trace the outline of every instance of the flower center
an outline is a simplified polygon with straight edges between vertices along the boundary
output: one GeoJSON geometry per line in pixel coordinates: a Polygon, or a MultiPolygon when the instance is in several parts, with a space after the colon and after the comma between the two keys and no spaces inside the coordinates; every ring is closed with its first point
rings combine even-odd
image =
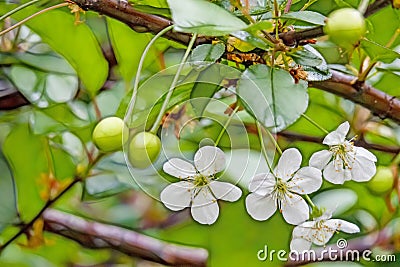
{"type": "Polygon", "coordinates": [[[276,178],[276,183],[273,190],[272,194],[274,197],[278,202],[278,207],[281,212],[282,210],[282,203],[285,199],[285,195],[286,195],[288,191],[287,184],[286,182],[279,178],[276,178]]]}
{"type": "Polygon", "coordinates": [[[349,141],[345,141],[344,143],[330,147],[330,150],[333,154],[335,168],[336,170],[343,169],[352,169],[355,159],[355,155],[354,144],[351,140],[349,141]]]}
{"type": "Polygon", "coordinates": [[[208,185],[210,182],[207,176],[206,176],[199,174],[194,177],[194,184],[196,187],[200,187],[208,185]]]}

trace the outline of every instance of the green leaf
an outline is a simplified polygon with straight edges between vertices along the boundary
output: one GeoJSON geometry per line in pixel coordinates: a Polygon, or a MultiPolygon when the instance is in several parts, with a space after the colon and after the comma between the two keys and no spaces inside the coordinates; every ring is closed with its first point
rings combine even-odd
{"type": "Polygon", "coordinates": [[[357,194],[353,190],[347,189],[335,189],[331,190],[324,191],[320,193],[313,197],[313,202],[319,207],[324,208],[328,210],[333,212],[336,216],[341,214],[345,212],[351,208],[356,204],[358,199],[357,194]],[[338,199],[342,200],[338,203],[336,200],[338,199]]]}
{"type": "Polygon", "coordinates": [[[145,5],[141,5],[135,4],[134,8],[139,11],[150,14],[156,15],[160,15],[166,17],[171,17],[171,13],[169,8],[153,7],[155,6],[145,5]]]}
{"type": "Polygon", "coordinates": [[[361,46],[365,51],[371,59],[373,61],[380,61],[384,63],[390,63],[394,61],[396,59],[400,58],[400,54],[393,50],[385,47],[377,43],[367,39],[363,39],[362,41],[361,39],[361,46]]]}
{"type": "Polygon", "coordinates": [[[216,64],[213,64],[199,74],[198,82],[196,82],[191,91],[190,97],[192,106],[197,115],[202,115],[204,110],[208,104],[212,96],[221,88],[220,84],[223,78],[220,74],[216,64]],[[209,82],[201,82],[201,80],[205,80],[209,82]]]}
{"type": "Polygon", "coordinates": [[[18,65],[13,65],[11,68],[6,70],[9,74],[9,77],[14,84],[23,95],[32,103],[42,108],[47,107],[51,104],[68,102],[73,99],[78,90],[78,81],[75,75],[56,74],[44,72],[18,65]]]}
{"type": "Polygon", "coordinates": [[[325,23],[326,17],[319,13],[311,11],[295,11],[297,12],[292,12],[285,14],[282,15],[281,18],[298,20],[301,21],[316,25],[325,25],[325,23]]]}
{"type": "MultiPolygon", "coordinates": [[[[77,25],[74,24],[75,20],[73,15],[66,12],[53,10],[42,14],[27,22],[26,25],[41,37],[43,42],[47,43],[55,51],[67,59],[76,71],[83,84],[90,93],[94,95],[103,85],[108,75],[108,63],[104,58],[99,44],[90,28],[84,23],[77,25]]],[[[21,20],[30,15],[41,10],[41,9],[31,6],[13,15],[16,20],[21,20]]],[[[6,11],[5,6],[0,6],[0,14],[6,11]]]]}
{"type": "Polygon", "coordinates": [[[332,75],[324,58],[316,49],[309,45],[302,46],[302,50],[297,50],[295,53],[291,54],[292,59],[298,64],[301,65],[303,70],[307,72],[307,81],[321,81],[329,79],[332,75]]]}
{"type": "Polygon", "coordinates": [[[192,106],[194,110],[197,115],[201,116],[213,95],[222,87],[221,82],[225,79],[239,79],[242,73],[238,70],[222,64],[212,64],[207,68],[201,71],[191,91],[190,97],[192,106]]]}
{"type": "Polygon", "coordinates": [[[295,53],[291,54],[291,56],[296,63],[300,65],[314,66],[318,66],[322,64],[324,61],[322,57],[323,56],[318,56],[317,54],[312,52],[308,49],[306,48],[302,48],[304,49],[298,50],[295,53]]]}
{"type": "Polygon", "coordinates": [[[18,194],[18,205],[23,221],[27,221],[37,214],[44,204],[43,200],[40,196],[40,176],[48,172],[48,162],[46,158],[46,154],[43,147],[44,143],[42,138],[31,133],[28,124],[22,124],[14,127],[5,140],[3,146],[3,152],[9,163],[14,177],[18,194]]]}
{"type": "Polygon", "coordinates": [[[0,232],[8,225],[16,221],[18,217],[17,200],[15,184],[13,175],[11,170],[1,150],[0,151],[0,171],[1,169],[0,178],[0,212],[1,216],[0,221],[0,232]]]}
{"type": "Polygon", "coordinates": [[[218,44],[204,44],[196,47],[192,52],[189,61],[194,62],[203,62],[205,61],[210,62],[214,62],[220,58],[223,54],[225,51],[225,45],[221,43],[216,43],[218,44]]]}
{"type": "Polygon", "coordinates": [[[108,197],[127,190],[131,188],[126,184],[119,181],[118,177],[112,173],[107,173],[105,174],[99,174],[95,176],[88,177],[85,181],[85,190],[86,194],[83,195],[83,199],[86,200],[108,197]]]}
{"type": "Polygon", "coordinates": [[[85,180],[85,192],[83,192],[83,198],[86,200],[102,198],[108,197],[130,189],[138,187],[132,178],[125,161],[124,156],[122,152],[117,152],[101,160],[98,164],[95,171],[97,175],[92,176],[85,180]]]}
{"type": "Polygon", "coordinates": [[[269,45],[261,39],[256,36],[253,34],[246,31],[238,31],[231,34],[231,35],[239,39],[252,45],[261,49],[265,50],[269,49],[269,45]]]}
{"type": "Polygon", "coordinates": [[[56,103],[60,103],[67,102],[73,99],[76,94],[78,90],[78,81],[75,76],[65,75],[61,75],[49,74],[46,78],[45,86],[46,93],[48,97],[56,103]]]}
{"type": "Polygon", "coordinates": [[[226,10],[216,5],[204,0],[167,0],[172,13],[172,17],[174,22],[176,31],[194,33],[213,36],[224,35],[243,29],[247,26],[244,22],[226,10]]]}
{"type": "Polygon", "coordinates": [[[56,54],[44,54],[22,53],[16,53],[12,55],[23,63],[39,70],[46,72],[58,73],[63,74],[76,75],[76,73],[70,64],[63,58],[56,54]]]}
{"type": "Polygon", "coordinates": [[[266,127],[271,128],[275,131],[280,131],[286,128],[295,122],[307,108],[308,104],[307,83],[301,79],[297,85],[290,74],[284,70],[271,68],[265,65],[258,64],[250,67],[244,72],[238,84],[238,96],[242,99],[246,109],[252,115],[261,123],[266,127]]]}
{"type": "Polygon", "coordinates": [[[260,30],[268,31],[269,32],[273,30],[274,26],[274,25],[271,21],[263,20],[249,26],[246,30],[248,32],[253,33],[260,30]]]}
{"type": "MultiPolygon", "coordinates": [[[[149,34],[143,33],[138,33],[134,31],[129,27],[125,24],[116,20],[112,19],[107,19],[108,27],[108,31],[110,36],[111,42],[118,64],[118,68],[121,75],[126,82],[130,82],[135,74],[138,65],[143,52],[146,46],[151,38],[149,34]]],[[[154,62],[155,51],[153,47],[146,59],[154,62]],[[153,56],[149,57],[152,53],[153,51],[153,56]]]]}

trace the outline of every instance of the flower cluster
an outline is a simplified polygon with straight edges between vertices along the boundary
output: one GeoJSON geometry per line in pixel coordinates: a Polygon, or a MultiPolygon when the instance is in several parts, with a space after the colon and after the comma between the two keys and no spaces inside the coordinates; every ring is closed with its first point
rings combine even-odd
{"type": "MultiPolygon", "coordinates": [[[[301,153],[295,148],[288,149],[283,152],[275,168],[266,173],[261,173],[254,176],[248,187],[250,193],[245,199],[247,211],[252,218],[261,221],[269,219],[278,209],[286,222],[295,226],[292,234],[291,249],[298,251],[309,250],[312,244],[325,246],[335,232],[340,231],[351,233],[359,232],[359,228],[355,225],[346,221],[338,219],[332,219],[332,212],[323,213],[324,209],[316,207],[307,195],[320,189],[324,178],[329,182],[336,184],[342,184],[346,181],[352,180],[357,182],[368,181],[376,172],[376,157],[364,148],[354,146],[352,139],[346,141],[346,136],[349,130],[349,123],[345,122],[324,138],[323,144],[329,146],[329,150],[323,150],[315,153],[311,156],[309,166],[301,167],[302,159],[301,153]],[[311,213],[313,218],[309,219],[311,213]]],[[[220,148],[212,146],[204,146],[195,153],[194,160],[194,165],[181,159],[173,158],[164,164],[163,168],[164,172],[180,179],[180,181],[169,185],[161,193],[161,200],[168,209],[178,211],[190,206],[193,219],[204,224],[212,224],[217,220],[219,213],[219,208],[217,200],[236,201],[241,197],[242,193],[238,186],[225,182],[217,181],[215,174],[225,170],[225,156],[220,148]]]]}

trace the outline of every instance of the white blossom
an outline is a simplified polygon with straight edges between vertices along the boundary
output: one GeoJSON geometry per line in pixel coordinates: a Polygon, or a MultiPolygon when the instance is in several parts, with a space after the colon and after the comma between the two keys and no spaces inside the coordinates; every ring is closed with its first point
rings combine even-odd
{"type": "Polygon", "coordinates": [[[352,223],[339,219],[331,219],[333,213],[329,212],[325,212],[321,217],[316,218],[312,221],[307,221],[295,227],[292,234],[292,239],[290,245],[290,250],[300,252],[310,250],[312,244],[320,246],[325,246],[329,241],[335,232],[342,231],[348,233],[356,233],[360,231],[359,227],[352,223]]]}
{"type": "Polygon", "coordinates": [[[272,216],[278,208],[287,222],[296,225],[308,219],[309,217],[309,208],[306,202],[300,195],[307,194],[317,191],[320,187],[322,183],[322,176],[321,171],[313,167],[306,167],[300,168],[302,157],[299,151],[295,147],[284,151],[273,173],[265,173],[256,175],[249,185],[249,191],[253,192],[246,197],[246,208],[249,214],[256,220],[266,220],[272,216]]]}
{"type": "Polygon", "coordinates": [[[184,160],[177,158],[173,158],[167,161],[163,166],[163,171],[182,180],[181,181],[171,184],[164,188],[160,196],[161,200],[166,207],[174,211],[182,210],[187,207],[191,207],[192,218],[202,224],[212,224],[217,220],[219,213],[219,207],[217,201],[219,199],[232,202],[238,200],[241,196],[242,192],[238,187],[232,184],[225,182],[216,181],[214,175],[225,169],[225,156],[221,149],[213,146],[203,146],[195,153],[194,160],[194,165],[184,160]]]}
{"type": "Polygon", "coordinates": [[[352,180],[359,182],[367,181],[371,179],[376,172],[376,168],[375,163],[377,160],[375,156],[365,148],[354,146],[353,141],[345,139],[350,127],[348,122],[344,122],[334,131],[330,133],[324,138],[323,143],[324,144],[329,146],[329,150],[325,150],[319,151],[313,154],[310,159],[310,165],[324,171],[323,175],[327,181],[336,184],[343,184],[345,181],[352,180]]]}

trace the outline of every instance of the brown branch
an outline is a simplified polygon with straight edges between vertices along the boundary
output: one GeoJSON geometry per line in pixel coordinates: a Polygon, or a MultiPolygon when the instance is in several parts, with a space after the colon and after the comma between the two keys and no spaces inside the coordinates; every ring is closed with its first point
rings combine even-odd
{"type": "Polygon", "coordinates": [[[8,88],[8,89],[0,91],[0,110],[9,110],[13,109],[29,104],[29,102],[20,92],[13,88],[8,88]]]}
{"type": "MultiPolygon", "coordinates": [[[[390,118],[397,122],[400,122],[400,105],[399,100],[372,87],[364,84],[360,85],[352,85],[351,83],[356,78],[334,72],[333,78],[327,81],[310,83],[311,86],[330,92],[348,99],[357,103],[369,109],[382,118],[390,118]]],[[[159,16],[148,14],[135,10],[133,6],[126,2],[117,0],[105,0],[101,1],[93,0],[72,0],[84,9],[94,11],[116,19],[127,24],[136,31],[141,32],[149,32],[156,33],[167,26],[171,25],[171,21],[165,18],[159,16]]],[[[302,40],[316,37],[323,34],[321,26],[313,29],[304,31],[283,33],[280,37],[288,44],[294,42],[296,43],[302,40]]],[[[18,107],[24,104],[22,96],[16,93],[14,98],[7,98],[7,102],[2,102],[4,96],[0,98],[0,109],[10,109],[14,107],[18,107]]],[[[368,7],[366,15],[371,15],[392,2],[389,0],[377,0],[368,7]]],[[[166,35],[167,38],[182,43],[188,43],[190,36],[189,34],[170,31],[166,35]]],[[[205,43],[211,40],[205,37],[198,37],[197,44],[205,43]]]]}
{"type": "Polygon", "coordinates": [[[77,183],[81,181],[81,177],[77,177],[67,186],[56,196],[52,199],[48,200],[44,206],[42,208],[35,216],[35,217],[31,219],[28,223],[24,224],[19,231],[10,238],[10,239],[0,246],[0,253],[9,245],[13,242],[20,236],[28,231],[37,220],[42,216],[44,212],[66,193],[77,183]]]}
{"type": "MultiPolygon", "coordinates": [[[[112,18],[114,18],[126,24],[136,31],[142,33],[146,32],[157,33],[168,26],[172,25],[172,21],[169,20],[160,16],[144,13],[136,10],[132,5],[127,2],[118,0],[104,0],[100,1],[94,0],[71,0],[79,5],[82,9],[94,11],[112,18]]],[[[191,34],[170,31],[165,34],[166,39],[167,38],[183,44],[188,44],[191,38],[191,34]]],[[[196,43],[197,44],[209,42],[212,40],[205,37],[198,37],[196,43]]]]}
{"type": "Polygon", "coordinates": [[[111,248],[131,256],[137,257],[166,265],[179,266],[207,266],[208,252],[204,249],[172,244],[120,227],[87,220],[71,214],[52,209],[49,209],[44,212],[43,217],[45,225],[45,230],[71,239],[89,248],[96,249],[111,248]]]}
{"type": "Polygon", "coordinates": [[[364,106],[382,119],[389,118],[400,124],[400,100],[381,91],[365,83],[357,83],[355,77],[343,74],[336,71],[332,71],[332,78],[326,81],[314,82],[310,82],[308,86],[313,87],[329,92],[347,99],[364,106]]]}

